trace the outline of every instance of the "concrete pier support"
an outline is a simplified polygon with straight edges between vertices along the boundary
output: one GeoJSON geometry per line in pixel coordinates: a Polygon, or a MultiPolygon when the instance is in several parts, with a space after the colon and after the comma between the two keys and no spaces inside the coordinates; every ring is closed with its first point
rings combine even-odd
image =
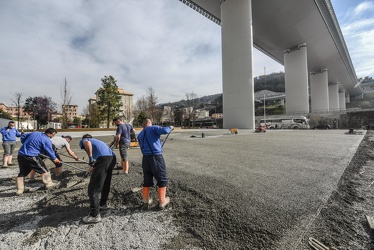
{"type": "Polygon", "coordinates": [[[328,87],[329,91],[329,108],[330,112],[338,112],[340,111],[339,104],[339,87],[338,83],[330,83],[328,87]]]}
{"type": "Polygon", "coordinates": [[[327,69],[325,69],[318,73],[311,73],[310,76],[311,99],[311,113],[325,113],[329,112],[329,104],[328,83],[328,73],[327,69]]]}
{"type": "Polygon", "coordinates": [[[226,0],[221,3],[221,31],[222,41],[222,73],[223,95],[223,115],[224,113],[223,124],[223,128],[235,128],[255,129],[254,100],[253,62],[253,42],[252,19],[252,11],[251,0],[226,0]]]}
{"type": "Polygon", "coordinates": [[[343,90],[344,91],[340,91],[339,94],[339,107],[341,112],[345,112],[346,110],[346,104],[345,91],[343,90]]]}
{"type": "Polygon", "coordinates": [[[346,103],[350,103],[350,94],[347,94],[346,97],[346,103]]]}
{"type": "Polygon", "coordinates": [[[287,114],[309,114],[309,105],[308,82],[307,57],[307,49],[305,44],[303,44],[298,46],[297,50],[286,50],[284,54],[285,80],[286,109],[287,114]]]}

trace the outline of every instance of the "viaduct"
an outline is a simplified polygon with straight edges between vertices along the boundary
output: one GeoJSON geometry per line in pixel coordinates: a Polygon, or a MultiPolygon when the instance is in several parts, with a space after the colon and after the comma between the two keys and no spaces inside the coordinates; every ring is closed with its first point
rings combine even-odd
{"type": "Polygon", "coordinates": [[[345,105],[352,96],[356,96],[362,93],[358,87],[357,78],[352,62],[330,0],[179,0],[221,26],[222,58],[223,110],[224,115],[223,128],[229,128],[234,127],[248,129],[255,128],[254,103],[253,66],[253,46],[284,66],[285,72],[286,114],[291,115],[306,115],[310,113],[326,112],[338,112],[345,111],[345,105]],[[309,106],[309,92],[311,101],[309,106]]]}

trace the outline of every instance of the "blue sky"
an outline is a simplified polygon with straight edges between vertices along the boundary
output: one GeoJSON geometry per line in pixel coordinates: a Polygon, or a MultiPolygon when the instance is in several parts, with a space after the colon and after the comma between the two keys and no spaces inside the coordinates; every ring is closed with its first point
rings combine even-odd
{"type": "MultiPolygon", "coordinates": [[[[186,93],[193,91],[199,96],[222,93],[221,66],[221,34],[219,26],[183,4],[177,0],[116,0],[96,1],[74,0],[13,0],[0,2],[0,28],[2,32],[0,42],[0,101],[8,105],[12,105],[13,93],[20,92],[25,97],[43,95],[50,96],[59,106],[62,100],[61,89],[65,76],[71,89],[74,104],[79,105],[80,112],[87,105],[87,101],[101,85],[101,77],[112,75],[117,81],[117,85],[126,91],[134,93],[134,101],[146,94],[147,88],[151,86],[155,90],[159,103],[178,101],[185,98],[186,93]]],[[[332,0],[333,5],[343,33],[358,77],[369,75],[374,76],[374,15],[374,1],[354,0],[332,0]]],[[[254,49],[254,76],[263,75],[266,66],[266,74],[283,71],[283,66],[254,49]]]]}

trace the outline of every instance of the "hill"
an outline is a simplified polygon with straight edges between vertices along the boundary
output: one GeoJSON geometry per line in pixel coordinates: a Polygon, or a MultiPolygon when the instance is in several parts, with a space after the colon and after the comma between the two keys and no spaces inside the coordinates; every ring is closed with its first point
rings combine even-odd
{"type": "MultiPolygon", "coordinates": [[[[273,92],[285,92],[284,76],[284,72],[274,73],[268,75],[264,75],[254,78],[254,91],[257,92],[263,90],[267,90],[273,92]]],[[[214,105],[218,104],[217,107],[222,105],[222,93],[218,94],[210,95],[197,98],[197,103],[200,103],[199,107],[203,107],[205,103],[206,104],[210,104],[214,105]]],[[[162,106],[161,107],[165,106],[178,107],[187,107],[187,100],[181,100],[176,102],[163,103],[158,106],[162,106]]]]}

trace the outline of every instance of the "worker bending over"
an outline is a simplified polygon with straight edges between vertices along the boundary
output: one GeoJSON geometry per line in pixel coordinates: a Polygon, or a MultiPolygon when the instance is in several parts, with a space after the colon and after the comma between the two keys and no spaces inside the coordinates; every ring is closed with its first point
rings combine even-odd
{"type": "Polygon", "coordinates": [[[23,143],[18,152],[19,173],[16,179],[16,189],[17,187],[16,195],[22,195],[24,191],[24,178],[33,170],[38,173],[41,174],[43,183],[45,184],[46,189],[50,189],[59,184],[52,182],[50,173],[40,155],[45,153],[55,164],[60,164],[60,160],[56,157],[54,152],[52,148],[52,143],[50,139],[58,132],[54,128],[49,128],[43,133],[38,131],[22,135],[21,138],[21,142],[23,143]]]}

